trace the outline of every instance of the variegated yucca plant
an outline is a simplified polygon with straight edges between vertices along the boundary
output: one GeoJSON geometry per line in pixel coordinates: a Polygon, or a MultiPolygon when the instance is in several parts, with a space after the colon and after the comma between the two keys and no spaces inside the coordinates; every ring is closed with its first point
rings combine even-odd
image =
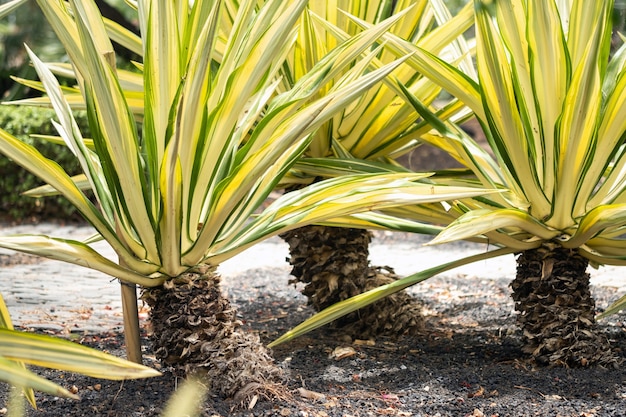
{"type": "MultiPolygon", "coordinates": [[[[284,88],[289,89],[334,47],[363,30],[355,21],[363,21],[373,25],[389,22],[384,34],[392,34],[405,42],[401,44],[385,41],[380,47],[364,50],[374,59],[362,60],[359,66],[348,67],[334,74],[330,81],[317,95],[323,96],[360,72],[367,63],[373,70],[421,47],[458,65],[468,72],[473,70],[470,49],[462,34],[473,24],[473,9],[467,6],[453,19],[443,1],[413,0],[364,2],[351,0],[342,0],[337,2],[310,2],[302,18],[295,47],[287,57],[283,72],[284,88]]],[[[328,165],[350,172],[357,158],[387,164],[392,172],[396,169],[394,160],[416,148],[420,137],[431,129],[403,96],[396,82],[400,82],[426,105],[433,106],[442,88],[417,72],[412,64],[414,58],[409,56],[405,64],[389,78],[373,87],[346,110],[337,114],[315,132],[302,160],[296,164],[280,184],[296,188],[312,182],[325,175],[328,165]]],[[[354,228],[313,225],[295,229],[280,235],[289,244],[293,281],[305,284],[302,291],[312,306],[319,311],[337,302],[397,279],[391,268],[370,265],[369,256],[370,231],[363,227],[363,219],[346,219],[354,228]]],[[[397,335],[421,329],[421,304],[404,292],[400,292],[343,318],[334,324],[358,338],[367,338],[387,333],[397,335]]],[[[466,106],[454,100],[439,109],[440,118],[459,120],[468,114],[466,106]]],[[[435,233],[436,228],[424,224],[421,231],[435,233]]]]}
{"type": "MultiPolygon", "coordinates": [[[[405,96],[437,130],[421,138],[445,150],[470,170],[472,177],[454,180],[452,183],[509,191],[449,205],[446,211],[442,205],[426,205],[387,210],[398,217],[398,228],[402,218],[448,226],[430,244],[435,244],[465,239],[482,242],[497,248],[483,254],[437,266],[333,307],[281,338],[280,342],[383,296],[456,266],[504,254],[517,253],[517,274],[512,283],[513,296],[524,338],[524,349],[540,364],[583,366],[595,363],[613,365],[621,361],[611,350],[607,338],[596,329],[595,305],[590,292],[587,265],[626,265],[624,233],[626,229],[626,117],[626,49],[623,45],[611,56],[612,22],[611,17],[613,2],[535,0],[491,1],[475,0],[477,42],[476,61],[478,76],[477,81],[425,50],[416,50],[415,57],[421,72],[466,104],[475,114],[487,137],[488,152],[453,125],[440,123],[416,97],[406,91],[405,96]]],[[[604,310],[604,316],[625,307],[626,297],[604,310]]]]}
{"type": "MultiPolygon", "coordinates": [[[[15,330],[0,288],[0,380],[15,386],[14,393],[7,405],[14,414],[22,407],[21,400],[22,395],[17,390],[22,389],[24,398],[34,407],[36,407],[34,390],[44,392],[52,395],[73,398],[79,398],[75,394],[27,369],[26,364],[85,374],[94,377],[108,379],[124,379],[156,376],[160,373],[152,369],[61,339],[45,335],[34,334],[15,330]]],[[[6,16],[27,0],[14,0],[0,5],[0,17],[6,16]]]]}
{"type": "Polygon", "coordinates": [[[143,288],[143,298],[149,304],[155,354],[161,361],[184,372],[197,371],[206,377],[214,392],[243,399],[256,393],[269,395],[281,374],[257,338],[239,328],[235,312],[219,289],[218,265],[263,239],[301,226],[370,209],[472,196],[484,192],[462,187],[436,187],[420,182],[424,174],[349,175],[320,182],[282,196],[265,208],[262,204],[307,147],[315,130],[404,62],[405,57],[377,68],[352,75],[323,96],[311,99],[340,65],[350,65],[362,55],[363,43],[374,43],[380,36],[380,26],[342,42],[287,91],[281,93],[279,71],[296,38],[296,24],[307,2],[303,0],[290,2],[245,0],[234,5],[224,1],[138,1],[136,5],[141,31],[139,41],[143,58],[136,75],[116,70],[111,39],[121,40],[120,33],[104,22],[92,0],[42,0],[38,3],[66,49],[72,68],[45,65],[30,51],[31,58],[59,121],[54,122],[65,144],[73,151],[85,172],[81,178],[70,178],[55,163],[13,137],[0,130],[0,151],[44,180],[52,188],[69,199],[97,232],[95,239],[106,239],[120,259],[107,259],[90,246],[93,239],[83,242],[48,236],[1,236],[0,246],[89,267],[116,277],[125,285],[136,284],[143,288]],[[69,100],[86,108],[93,138],[83,138],[74,121],[69,100]],[[76,89],[61,89],[51,70],[68,70],[77,81],[76,89]],[[93,204],[83,191],[86,183],[98,202],[93,204]],[[231,27],[223,24],[224,13],[234,16],[231,27]]]}

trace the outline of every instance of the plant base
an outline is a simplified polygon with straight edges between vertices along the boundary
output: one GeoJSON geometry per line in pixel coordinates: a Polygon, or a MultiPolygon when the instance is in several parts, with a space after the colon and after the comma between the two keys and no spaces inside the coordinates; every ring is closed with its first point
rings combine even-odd
{"type": "Polygon", "coordinates": [[[184,375],[198,375],[205,378],[212,391],[226,398],[233,398],[239,405],[248,403],[255,397],[275,398],[287,394],[280,383],[283,377],[282,371],[273,361],[268,350],[261,343],[257,335],[245,332],[236,318],[236,312],[227,299],[222,295],[219,284],[220,278],[213,270],[202,273],[186,273],[165,283],[163,286],[144,290],[143,299],[151,306],[152,337],[156,357],[164,363],[171,366],[184,375]]]}
{"type": "MultiPolygon", "coordinates": [[[[381,285],[388,284],[397,278],[390,268],[373,267],[369,265],[369,244],[371,240],[371,232],[361,229],[320,226],[306,226],[288,232],[280,236],[289,244],[290,256],[288,260],[293,267],[291,273],[294,278],[289,283],[305,283],[302,292],[316,311],[320,311],[336,303],[357,295],[381,285]]],[[[333,326],[340,328],[354,338],[367,338],[379,336],[396,336],[409,333],[416,333],[423,328],[420,303],[403,290],[356,312],[349,314],[334,322],[333,326]]]]}
{"type": "Polygon", "coordinates": [[[523,351],[530,354],[537,363],[543,365],[577,367],[598,364],[604,366],[617,366],[618,360],[611,350],[609,342],[605,335],[598,332],[595,320],[595,302],[591,296],[589,285],[589,276],[586,272],[588,261],[574,250],[566,249],[554,244],[547,244],[542,247],[521,253],[517,260],[517,276],[511,285],[516,309],[519,313],[518,322],[522,327],[525,344],[523,351]]]}

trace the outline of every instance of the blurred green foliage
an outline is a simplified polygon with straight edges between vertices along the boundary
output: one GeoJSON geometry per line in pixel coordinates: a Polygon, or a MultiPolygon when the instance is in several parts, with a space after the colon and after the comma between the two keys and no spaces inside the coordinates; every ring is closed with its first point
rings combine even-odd
{"type": "MultiPolygon", "coordinates": [[[[4,156],[0,154],[0,219],[19,222],[28,222],[44,219],[53,218],[74,221],[81,218],[70,203],[62,197],[31,198],[21,195],[21,193],[42,184],[40,180],[12,162],[4,156]]],[[[32,144],[43,154],[57,162],[71,175],[80,173],[80,169],[76,159],[69,149],[62,145],[54,144],[38,138],[30,138],[30,134],[58,135],[51,122],[55,112],[49,109],[13,106],[0,106],[0,126],[7,131],[25,142],[32,144]]],[[[78,112],[76,118],[82,132],[89,137],[86,113],[78,112]]]]}
{"type": "MultiPolygon", "coordinates": [[[[9,77],[14,76],[29,79],[37,79],[34,69],[30,64],[24,45],[36,50],[39,57],[45,61],[66,61],[67,57],[63,48],[35,2],[27,2],[5,18],[0,20],[0,100],[5,101],[40,95],[39,93],[17,83],[9,77]]],[[[28,222],[40,219],[79,220],[80,218],[75,209],[62,197],[49,197],[37,199],[20,195],[25,191],[40,185],[40,181],[23,169],[14,164],[5,157],[0,154],[0,220],[28,222]]],[[[43,134],[58,135],[50,121],[54,116],[54,112],[48,109],[7,106],[0,106],[0,127],[24,141],[34,145],[41,153],[57,162],[71,175],[79,173],[79,166],[70,151],[63,146],[52,144],[40,139],[30,138],[29,134],[43,134]]],[[[128,27],[132,28],[134,24],[132,10],[121,0],[97,0],[98,4],[111,18],[128,27]]],[[[77,114],[77,120],[83,133],[89,135],[87,118],[85,114],[77,114]]],[[[73,80],[59,80],[63,84],[74,84],[73,80]]],[[[128,57],[121,56],[119,59],[126,62],[128,57]]],[[[0,4],[4,3],[8,0],[0,0],[0,4]]]]}
{"type": "Polygon", "coordinates": [[[615,0],[614,7],[613,16],[614,30],[623,34],[626,30],[626,0],[615,0]]]}
{"type": "Polygon", "coordinates": [[[445,0],[446,6],[449,8],[453,15],[454,15],[459,12],[462,8],[464,6],[467,4],[469,0],[445,0]]]}
{"type": "MultiPolygon", "coordinates": [[[[31,49],[36,51],[39,58],[46,62],[67,61],[67,57],[63,48],[41,11],[35,2],[26,2],[5,18],[0,20],[0,99],[5,101],[18,99],[39,94],[22,85],[16,83],[9,77],[14,76],[29,79],[36,79],[35,70],[30,64],[24,45],[28,45],[31,49]]],[[[97,5],[107,17],[136,32],[138,23],[134,19],[135,12],[122,0],[96,0],[97,5]]],[[[140,58],[121,48],[117,48],[119,64],[131,67],[130,60],[140,58]]],[[[61,84],[74,84],[72,80],[60,80],[61,84]]],[[[1,5],[9,0],[0,0],[1,5]]]]}
{"type": "MultiPolygon", "coordinates": [[[[22,5],[6,18],[0,20],[0,97],[4,100],[22,98],[30,93],[29,89],[14,82],[9,76],[18,76],[24,78],[36,78],[35,70],[30,65],[24,45],[26,44],[33,49],[38,51],[38,56],[46,61],[56,61],[63,60],[65,55],[63,48],[35,2],[28,2],[22,5]]],[[[4,3],[8,0],[0,0],[0,4],[4,3]]]]}

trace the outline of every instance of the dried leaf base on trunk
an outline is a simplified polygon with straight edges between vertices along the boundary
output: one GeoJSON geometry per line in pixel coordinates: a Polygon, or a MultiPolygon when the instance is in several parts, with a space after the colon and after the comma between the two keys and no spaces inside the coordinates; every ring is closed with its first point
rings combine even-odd
{"type": "Polygon", "coordinates": [[[155,356],[165,364],[172,366],[185,375],[196,374],[206,378],[212,392],[217,393],[226,398],[233,398],[239,403],[245,404],[256,395],[271,398],[282,395],[285,391],[280,384],[283,376],[280,368],[275,365],[267,349],[261,343],[257,335],[245,332],[236,318],[236,312],[221,292],[219,275],[213,270],[201,272],[191,272],[166,282],[163,286],[144,290],[143,299],[150,305],[155,356]]]}
{"type": "Polygon", "coordinates": [[[595,302],[591,296],[589,285],[589,276],[586,272],[588,261],[574,250],[566,249],[554,244],[547,244],[540,248],[523,252],[517,258],[517,276],[511,285],[516,309],[519,313],[518,321],[522,328],[525,345],[524,351],[531,354],[537,363],[543,365],[577,367],[598,364],[604,366],[617,366],[618,358],[611,350],[609,342],[605,335],[598,332],[595,319],[595,302]]]}
{"type": "MultiPolygon", "coordinates": [[[[369,262],[369,245],[372,236],[369,231],[361,229],[320,226],[307,226],[284,233],[280,236],[289,244],[290,256],[288,260],[293,267],[291,273],[294,278],[289,282],[306,284],[302,292],[316,311],[320,311],[336,303],[397,279],[390,268],[370,267],[369,262]]],[[[334,325],[356,338],[366,338],[378,336],[395,336],[410,333],[415,333],[422,329],[421,303],[403,290],[336,321],[334,325]]]]}

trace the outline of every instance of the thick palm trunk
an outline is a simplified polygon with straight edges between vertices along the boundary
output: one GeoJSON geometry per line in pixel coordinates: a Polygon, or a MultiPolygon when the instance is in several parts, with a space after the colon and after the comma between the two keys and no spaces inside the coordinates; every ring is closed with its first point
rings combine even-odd
{"type": "Polygon", "coordinates": [[[212,391],[228,398],[233,398],[243,404],[255,395],[271,396],[280,392],[281,370],[274,363],[268,351],[261,343],[257,335],[245,332],[236,317],[236,312],[227,299],[222,295],[219,284],[220,278],[213,269],[202,273],[190,272],[166,282],[163,286],[144,290],[143,298],[151,307],[151,321],[153,329],[153,343],[156,357],[165,364],[172,366],[184,375],[195,374],[205,377],[212,391]]]}
{"type": "Polygon", "coordinates": [[[615,365],[617,360],[612,353],[607,338],[596,330],[595,313],[595,303],[591,295],[589,285],[589,276],[586,272],[588,261],[574,250],[566,249],[556,245],[550,244],[520,254],[517,260],[517,276],[511,285],[516,310],[520,312],[518,319],[524,334],[524,351],[531,354],[538,364],[562,366],[587,366],[592,364],[615,365]]]}
{"type": "MultiPolygon", "coordinates": [[[[289,282],[306,284],[302,292],[316,311],[320,311],[336,303],[397,279],[390,269],[369,266],[369,245],[372,235],[366,230],[361,229],[318,226],[307,226],[284,233],[281,237],[289,244],[293,279],[289,282]]],[[[399,292],[338,320],[335,324],[354,337],[363,338],[381,335],[396,335],[415,332],[422,328],[421,311],[421,304],[405,292],[399,292]]]]}
{"type": "Polygon", "coordinates": [[[293,267],[291,273],[294,278],[291,282],[299,282],[305,284],[302,293],[307,296],[310,304],[318,311],[347,298],[360,294],[365,287],[366,277],[366,272],[369,266],[369,244],[371,240],[370,232],[361,229],[328,227],[324,226],[306,226],[285,233],[280,236],[289,244],[290,252],[289,262],[293,267]]]}

